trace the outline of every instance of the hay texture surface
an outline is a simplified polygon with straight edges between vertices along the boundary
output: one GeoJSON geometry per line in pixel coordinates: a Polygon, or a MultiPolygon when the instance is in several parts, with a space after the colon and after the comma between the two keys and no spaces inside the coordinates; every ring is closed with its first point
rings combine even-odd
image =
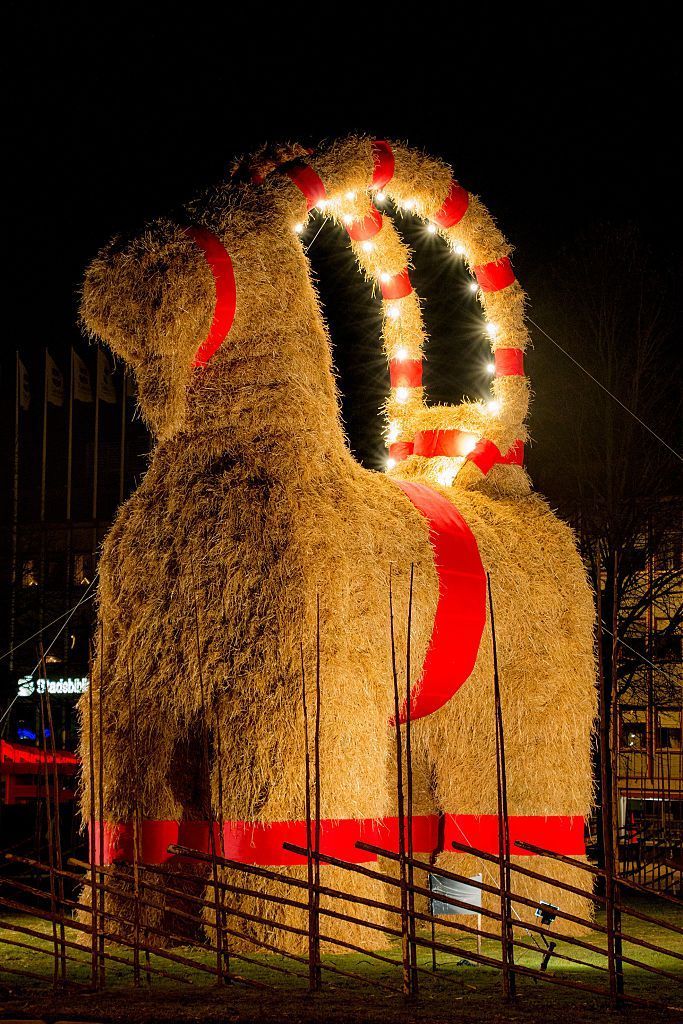
{"type": "MultiPolygon", "coordinates": [[[[203,254],[178,224],[160,220],[134,240],[115,240],[90,264],[83,288],[82,315],[85,326],[134,369],[142,414],[156,437],[149,471],[135,493],[123,504],[104,545],[100,565],[99,613],[104,649],[93,651],[93,702],[104,710],[104,809],[104,820],[152,819],[286,821],[305,817],[301,650],[310,691],[315,672],[317,599],[321,610],[321,813],[324,818],[380,818],[394,812],[393,734],[387,725],[393,709],[388,579],[393,572],[397,661],[404,673],[410,566],[415,566],[412,636],[413,681],[417,682],[433,626],[439,584],[427,522],[388,476],[367,471],[353,460],[344,437],[326,329],[302,245],[292,227],[306,218],[304,197],[274,166],[296,150],[264,150],[261,183],[246,182],[259,160],[235,164],[235,176],[186,208],[187,222],[208,227],[231,255],[237,286],[236,316],[230,334],[204,369],[193,369],[193,356],[209,330],[215,302],[214,280],[203,254]],[[137,738],[132,743],[133,708],[137,708],[137,738]]],[[[467,467],[442,491],[469,523],[493,583],[506,736],[510,814],[586,815],[591,801],[589,738],[594,711],[593,602],[571,533],[534,494],[520,466],[496,467],[487,478],[467,467]]],[[[491,637],[487,626],[474,672],[453,700],[414,727],[423,812],[496,813],[491,637]]],[[[350,137],[309,158],[331,196],[328,214],[342,217],[346,201],[359,216],[367,209],[372,160],[370,140],[350,137]]],[[[472,427],[505,450],[526,432],[528,381],[505,381],[502,412],[487,420],[480,409],[428,410],[421,394],[412,419],[401,412],[401,437],[414,430],[420,416],[472,427]]],[[[397,144],[394,198],[418,197],[416,212],[428,217],[449,193],[450,168],[397,144]]],[[[510,248],[474,198],[457,230],[475,265],[507,254],[510,248]]],[[[490,296],[500,328],[497,342],[524,348],[523,293],[516,285],[507,302],[490,296]]],[[[305,929],[305,915],[252,897],[240,898],[242,909],[305,929]]],[[[324,866],[322,883],[385,899],[379,884],[324,866]]],[[[406,265],[410,255],[388,220],[383,227],[391,273],[406,265]]],[[[382,935],[326,919],[323,932],[381,946],[382,935]]],[[[250,935],[300,949],[306,939],[252,924],[250,935]]],[[[423,340],[419,303],[413,295],[407,317],[418,352],[423,340]]],[[[400,467],[403,477],[434,481],[417,458],[400,467]]],[[[88,700],[81,701],[83,764],[88,772],[88,700]]],[[[567,908],[568,900],[526,882],[526,891],[567,908]]],[[[471,874],[483,866],[448,853],[443,859],[471,874]]],[[[388,353],[398,342],[395,325],[384,335],[388,353]]],[[[273,883],[250,879],[253,889],[277,892],[273,883]]],[[[81,797],[84,820],[90,816],[88,784],[81,797]]],[[[368,278],[379,272],[363,249],[368,278]]],[[[380,911],[361,910],[382,923],[380,911]]]]}

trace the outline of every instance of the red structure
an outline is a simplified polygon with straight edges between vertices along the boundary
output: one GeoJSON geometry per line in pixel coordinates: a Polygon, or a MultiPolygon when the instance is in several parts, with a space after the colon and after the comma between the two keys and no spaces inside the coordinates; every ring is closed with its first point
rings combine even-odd
{"type": "Polygon", "coordinates": [[[46,780],[46,766],[49,785],[53,787],[54,771],[56,766],[59,782],[58,786],[60,803],[73,800],[75,795],[74,777],[79,767],[79,760],[73,753],[66,751],[45,752],[35,747],[29,747],[0,740],[0,803],[7,806],[19,804],[45,796],[46,780]]]}

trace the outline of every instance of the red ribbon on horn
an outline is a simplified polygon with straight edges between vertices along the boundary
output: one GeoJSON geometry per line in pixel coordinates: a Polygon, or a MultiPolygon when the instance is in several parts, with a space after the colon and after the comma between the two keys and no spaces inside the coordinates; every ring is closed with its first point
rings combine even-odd
{"type": "Polygon", "coordinates": [[[381,213],[377,209],[372,208],[371,212],[361,220],[354,220],[345,225],[348,234],[351,239],[355,241],[360,241],[367,240],[375,236],[382,229],[383,221],[381,213]]]}
{"type": "Polygon", "coordinates": [[[497,376],[511,376],[524,375],[524,351],[518,348],[497,348],[494,354],[495,371],[497,376]]]}
{"type": "Polygon", "coordinates": [[[441,227],[446,228],[452,227],[460,221],[468,209],[469,203],[469,193],[456,182],[452,182],[449,193],[441,207],[433,216],[431,219],[441,227]]]}
{"type": "Polygon", "coordinates": [[[411,442],[401,441],[403,442],[395,442],[389,445],[389,457],[398,463],[413,454],[414,444],[411,442]]]}
{"type": "Polygon", "coordinates": [[[394,276],[388,276],[384,282],[380,276],[380,287],[383,298],[387,300],[394,300],[406,297],[412,292],[412,285],[410,281],[409,273],[407,269],[394,276]]]}
{"type": "Polygon", "coordinates": [[[393,152],[389,143],[384,140],[374,140],[372,143],[372,151],[374,167],[372,181],[372,187],[379,190],[385,186],[391,180],[394,175],[395,167],[395,160],[393,152]]]}
{"type": "Polygon", "coordinates": [[[477,439],[476,435],[453,428],[417,431],[415,435],[414,448],[414,454],[429,458],[438,456],[457,457],[462,457],[472,450],[477,439]]]}
{"type": "Polygon", "coordinates": [[[422,360],[407,360],[393,359],[389,361],[390,377],[390,384],[392,388],[403,387],[422,387],[422,360]]]}
{"type": "Polygon", "coordinates": [[[509,286],[516,280],[514,271],[509,257],[504,257],[496,261],[487,264],[474,267],[473,271],[480,288],[485,292],[493,292],[501,290],[509,286]]]}
{"type": "Polygon", "coordinates": [[[467,455],[466,460],[474,463],[485,476],[496,464],[511,465],[523,465],[524,455],[524,445],[520,440],[516,440],[504,457],[498,447],[490,440],[481,439],[473,450],[467,455]]]}

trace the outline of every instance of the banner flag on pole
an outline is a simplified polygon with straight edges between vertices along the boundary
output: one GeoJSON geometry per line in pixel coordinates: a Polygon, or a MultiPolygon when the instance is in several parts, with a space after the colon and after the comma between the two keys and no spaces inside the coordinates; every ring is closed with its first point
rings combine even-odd
{"type": "Polygon", "coordinates": [[[62,407],[64,400],[64,378],[56,363],[46,349],[46,365],[45,363],[47,401],[55,406],[62,407]]]}
{"type": "Polygon", "coordinates": [[[21,359],[18,359],[19,379],[19,404],[22,410],[28,411],[30,406],[30,394],[28,373],[21,359]]]}
{"type": "Polygon", "coordinates": [[[89,403],[93,401],[93,395],[91,385],[90,374],[86,364],[73,349],[73,372],[74,376],[73,385],[73,394],[75,399],[79,401],[89,403]]]}
{"type": "Polygon", "coordinates": [[[106,354],[102,350],[98,348],[97,357],[97,398],[109,404],[116,404],[116,389],[113,380],[113,369],[106,354]]]}

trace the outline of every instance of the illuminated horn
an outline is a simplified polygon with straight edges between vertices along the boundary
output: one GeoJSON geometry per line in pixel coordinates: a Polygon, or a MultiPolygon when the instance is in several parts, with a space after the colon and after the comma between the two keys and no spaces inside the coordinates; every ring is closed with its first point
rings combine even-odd
{"type": "Polygon", "coordinates": [[[301,195],[301,209],[288,229],[302,235],[309,215],[318,209],[346,230],[361,272],[371,281],[383,307],[383,343],[389,365],[391,389],[385,406],[389,472],[403,474],[405,459],[420,460],[419,475],[446,487],[457,479],[459,485],[474,485],[495,466],[518,467],[522,464],[529,400],[529,383],[522,364],[529,337],[524,318],[525,294],[517,281],[510,260],[511,249],[481,201],[456,182],[447,164],[403,145],[382,140],[339,140],[277,168],[277,178],[286,178],[301,195]],[[427,339],[418,298],[409,279],[412,253],[383,209],[389,199],[399,211],[421,218],[431,234],[441,236],[455,257],[463,259],[470,275],[470,288],[483,308],[482,343],[488,343],[493,357],[491,390],[487,399],[450,406],[428,407],[422,383],[422,356],[427,339]]]}

